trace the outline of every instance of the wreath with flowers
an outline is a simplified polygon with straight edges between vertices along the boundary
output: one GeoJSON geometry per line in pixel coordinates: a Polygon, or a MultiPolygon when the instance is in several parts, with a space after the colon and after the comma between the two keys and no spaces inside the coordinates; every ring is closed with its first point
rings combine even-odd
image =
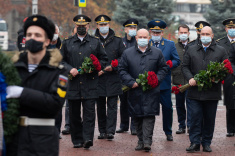
{"type": "Polygon", "coordinates": [[[18,129],[19,109],[19,100],[17,99],[6,99],[6,86],[9,85],[20,85],[21,81],[21,80],[18,73],[11,60],[8,56],[0,51],[0,89],[2,116],[3,121],[4,137],[6,144],[11,142],[15,133],[16,133],[18,129]]]}

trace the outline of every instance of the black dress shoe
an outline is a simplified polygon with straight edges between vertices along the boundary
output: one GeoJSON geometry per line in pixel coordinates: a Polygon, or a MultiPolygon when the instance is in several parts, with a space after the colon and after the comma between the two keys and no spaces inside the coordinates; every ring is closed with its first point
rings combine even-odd
{"type": "Polygon", "coordinates": [[[83,147],[83,144],[81,143],[77,143],[79,144],[74,144],[73,148],[79,148],[83,147]]]}
{"type": "Polygon", "coordinates": [[[107,135],[107,139],[110,140],[114,139],[114,135],[110,133],[108,134],[107,135]]]}
{"type": "Polygon", "coordinates": [[[212,151],[209,145],[205,145],[204,147],[203,145],[203,152],[212,152],[212,151]]]}
{"type": "Polygon", "coordinates": [[[132,130],[131,131],[131,135],[137,135],[137,131],[134,129],[132,130]]]}
{"type": "Polygon", "coordinates": [[[187,148],[186,149],[187,152],[191,152],[200,151],[200,144],[192,144],[194,143],[190,144],[191,145],[187,148]]]}
{"type": "Polygon", "coordinates": [[[151,145],[147,144],[144,144],[144,148],[145,152],[149,152],[151,149],[151,145]]]}
{"type": "Polygon", "coordinates": [[[128,129],[124,129],[120,128],[121,129],[116,130],[116,133],[125,133],[123,132],[128,131],[128,129]]]}
{"type": "Polygon", "coordinates": [[[234,135],[234,133],[227,133],[226,136],[229,137],[233,137],[234,135]]]}
{"type": "Polygon", "coordinates": [[[167,141],[173,141],[173,136],[171,135],[166,135],[167,137],[167,141]]]}
{"type": "Polygon", "coordinates": [[[89,149],[91,145],[92,147],[93,145],[93,144],[91,140],[87,140],[89,141],[85,141],[83,146],[85,149],[89,149]]]}
{"type": "Polygon", "coordinates": [[[63,136],[64,135],[70,134],[70,128],[65,128],[62,132],[63,136]]]}
{"type": "Polygon", "coordinates": [[[106,133],[100,133],[100,136],[99,134],[98,139],[106,139],[106,133]]]}
{"type": "Polygon", "coordinates": [[[176,132],[176,134],[181,134],[185,133],[185,129],[181,128],[179,128],[176,132]]]}
{"type": "Polygon", "coordinates": [[[144,144],[138,144],[135,148],[136,151],[139,151],[144,149],[144,144]]]}

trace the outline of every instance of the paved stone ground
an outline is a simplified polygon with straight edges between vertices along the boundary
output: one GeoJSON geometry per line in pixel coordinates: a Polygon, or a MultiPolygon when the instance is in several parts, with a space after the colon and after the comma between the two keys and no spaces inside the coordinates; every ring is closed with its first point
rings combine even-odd
{"type": "MultiPolygon", "coordinates": [[[[162,129],[162,116],[156,116],[156,120],[155,125],[153,139],[152,150],[147,153],[143,151],[135,151],[134,149],[137,144],[137,136],[130,135],[129,131],[125,133],[119,134],[115,134],[115,137],[113,141],[102,140],[98,140],[97,137],[99,135],[97,121],[96,121],[94,141],[94,146],[87,150],[82,149],[84,148],[75,149],[72,144],[70,135],[62,135],[62,139],[60,141],[60,156],[235,156],[235,137],[228,138],[224,135],[226,135],[226,120],[225,118],[226,110],[221,101],[218,107],[214,136],[211,147],[213,151],[209,153],[202,152],[202,146],[200,152],[192,153],[186,153],[185,148],[190,145],[189,139],[187,134],[175,134],[175,132],[178,128],[177,115],[174,105],[173,120],[173,133],[174,141],[172,142],[167,141],[164,133],[162,129]]],[[[119,128],[120,120],[119,114],[120,112],[118,109],[118,119],[117,128],[119,128]]],[[[174,104],[174,98],[173,101],[174,104]]]]}

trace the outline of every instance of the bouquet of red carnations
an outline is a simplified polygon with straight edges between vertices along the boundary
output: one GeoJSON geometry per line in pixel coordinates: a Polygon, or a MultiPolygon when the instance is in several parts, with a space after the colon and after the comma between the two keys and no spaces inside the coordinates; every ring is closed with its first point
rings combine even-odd
{"type": "MultiPolygon", "coordinates": [[[[216,62],[210,62],[210,63],[207,68],[207,70],[202,70],[197,74],[194,76],[194,80],[197,82],[198,90],[199,91],[206,90],[210,88],[211,88],[213,83],[218,83],[222,81],[223,81],[227,74],[232,74],[233,72],[233,70],[230,61],[227,59],[225,59],[222,63],[216,62]]],[[[185,85],[180,87],[180,92],[183,92],[192,86],[188,85],[190,84],[187,84],[185,85]]]]}
{"type": "Polygon", "coordinates": [[[179,94],[180,90],[179,89],[182,85],[181,84],[177,86],[172,86],[171,93],[178,94],[179,94]]]}
{"type": "MultiPolygon", "coordinates": [[[[80,74],[88,73],[92,73],[91,72],[96,70],[99,71],[101,70],[101,66],[99,61],[95,55],[91,54],[90,57],[85,57],[84,59],[84,63],[83,61],[81,69],[78,70],[80,74]]],[[[69,79],[72,80],[73,77],[70,73],[69,75],[69,79]]]]}
{"type": "MultiPolygon", "coordinates": [[[[136,82],[139,83],[137,84],[142,86],[142,90],[145,91],[149,90],[153,88],[157,87],[158,83],[158,79],[156,74],[154,73],[156,72],[150,71],[146,72],[146,70],[144,74],[139,74],[138,79],[136,79],[136,82]]],[[[125,86],[121,89],[125,92],[129,90],[130,88],[126,86],[125,86]]]]}

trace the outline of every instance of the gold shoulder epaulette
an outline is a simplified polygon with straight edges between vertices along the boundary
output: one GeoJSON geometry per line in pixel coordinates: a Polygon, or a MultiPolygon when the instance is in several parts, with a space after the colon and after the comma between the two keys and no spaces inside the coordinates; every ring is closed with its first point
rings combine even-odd
{"type": "Polygon", "coordinates": [[[225,38],[226,37],[222,37],[222,38],[216,40],[216,42],[217,42],[225,38]]]}
{"type": "Polygon", "coordinates": [[[117,35],[115,35],[116,37],[121,38],[121,36],[117,35]]]}
{"type": "Polygon", "coordinates": [[[99,37],[94,35],[90,35],[91,37],[99,39],[99,37]]]}
{"type": "Polygon", "coordinates": [[[234,41],[232,42],[231,43],[231,44],[235,43],[235,41],[234,41]]]}

